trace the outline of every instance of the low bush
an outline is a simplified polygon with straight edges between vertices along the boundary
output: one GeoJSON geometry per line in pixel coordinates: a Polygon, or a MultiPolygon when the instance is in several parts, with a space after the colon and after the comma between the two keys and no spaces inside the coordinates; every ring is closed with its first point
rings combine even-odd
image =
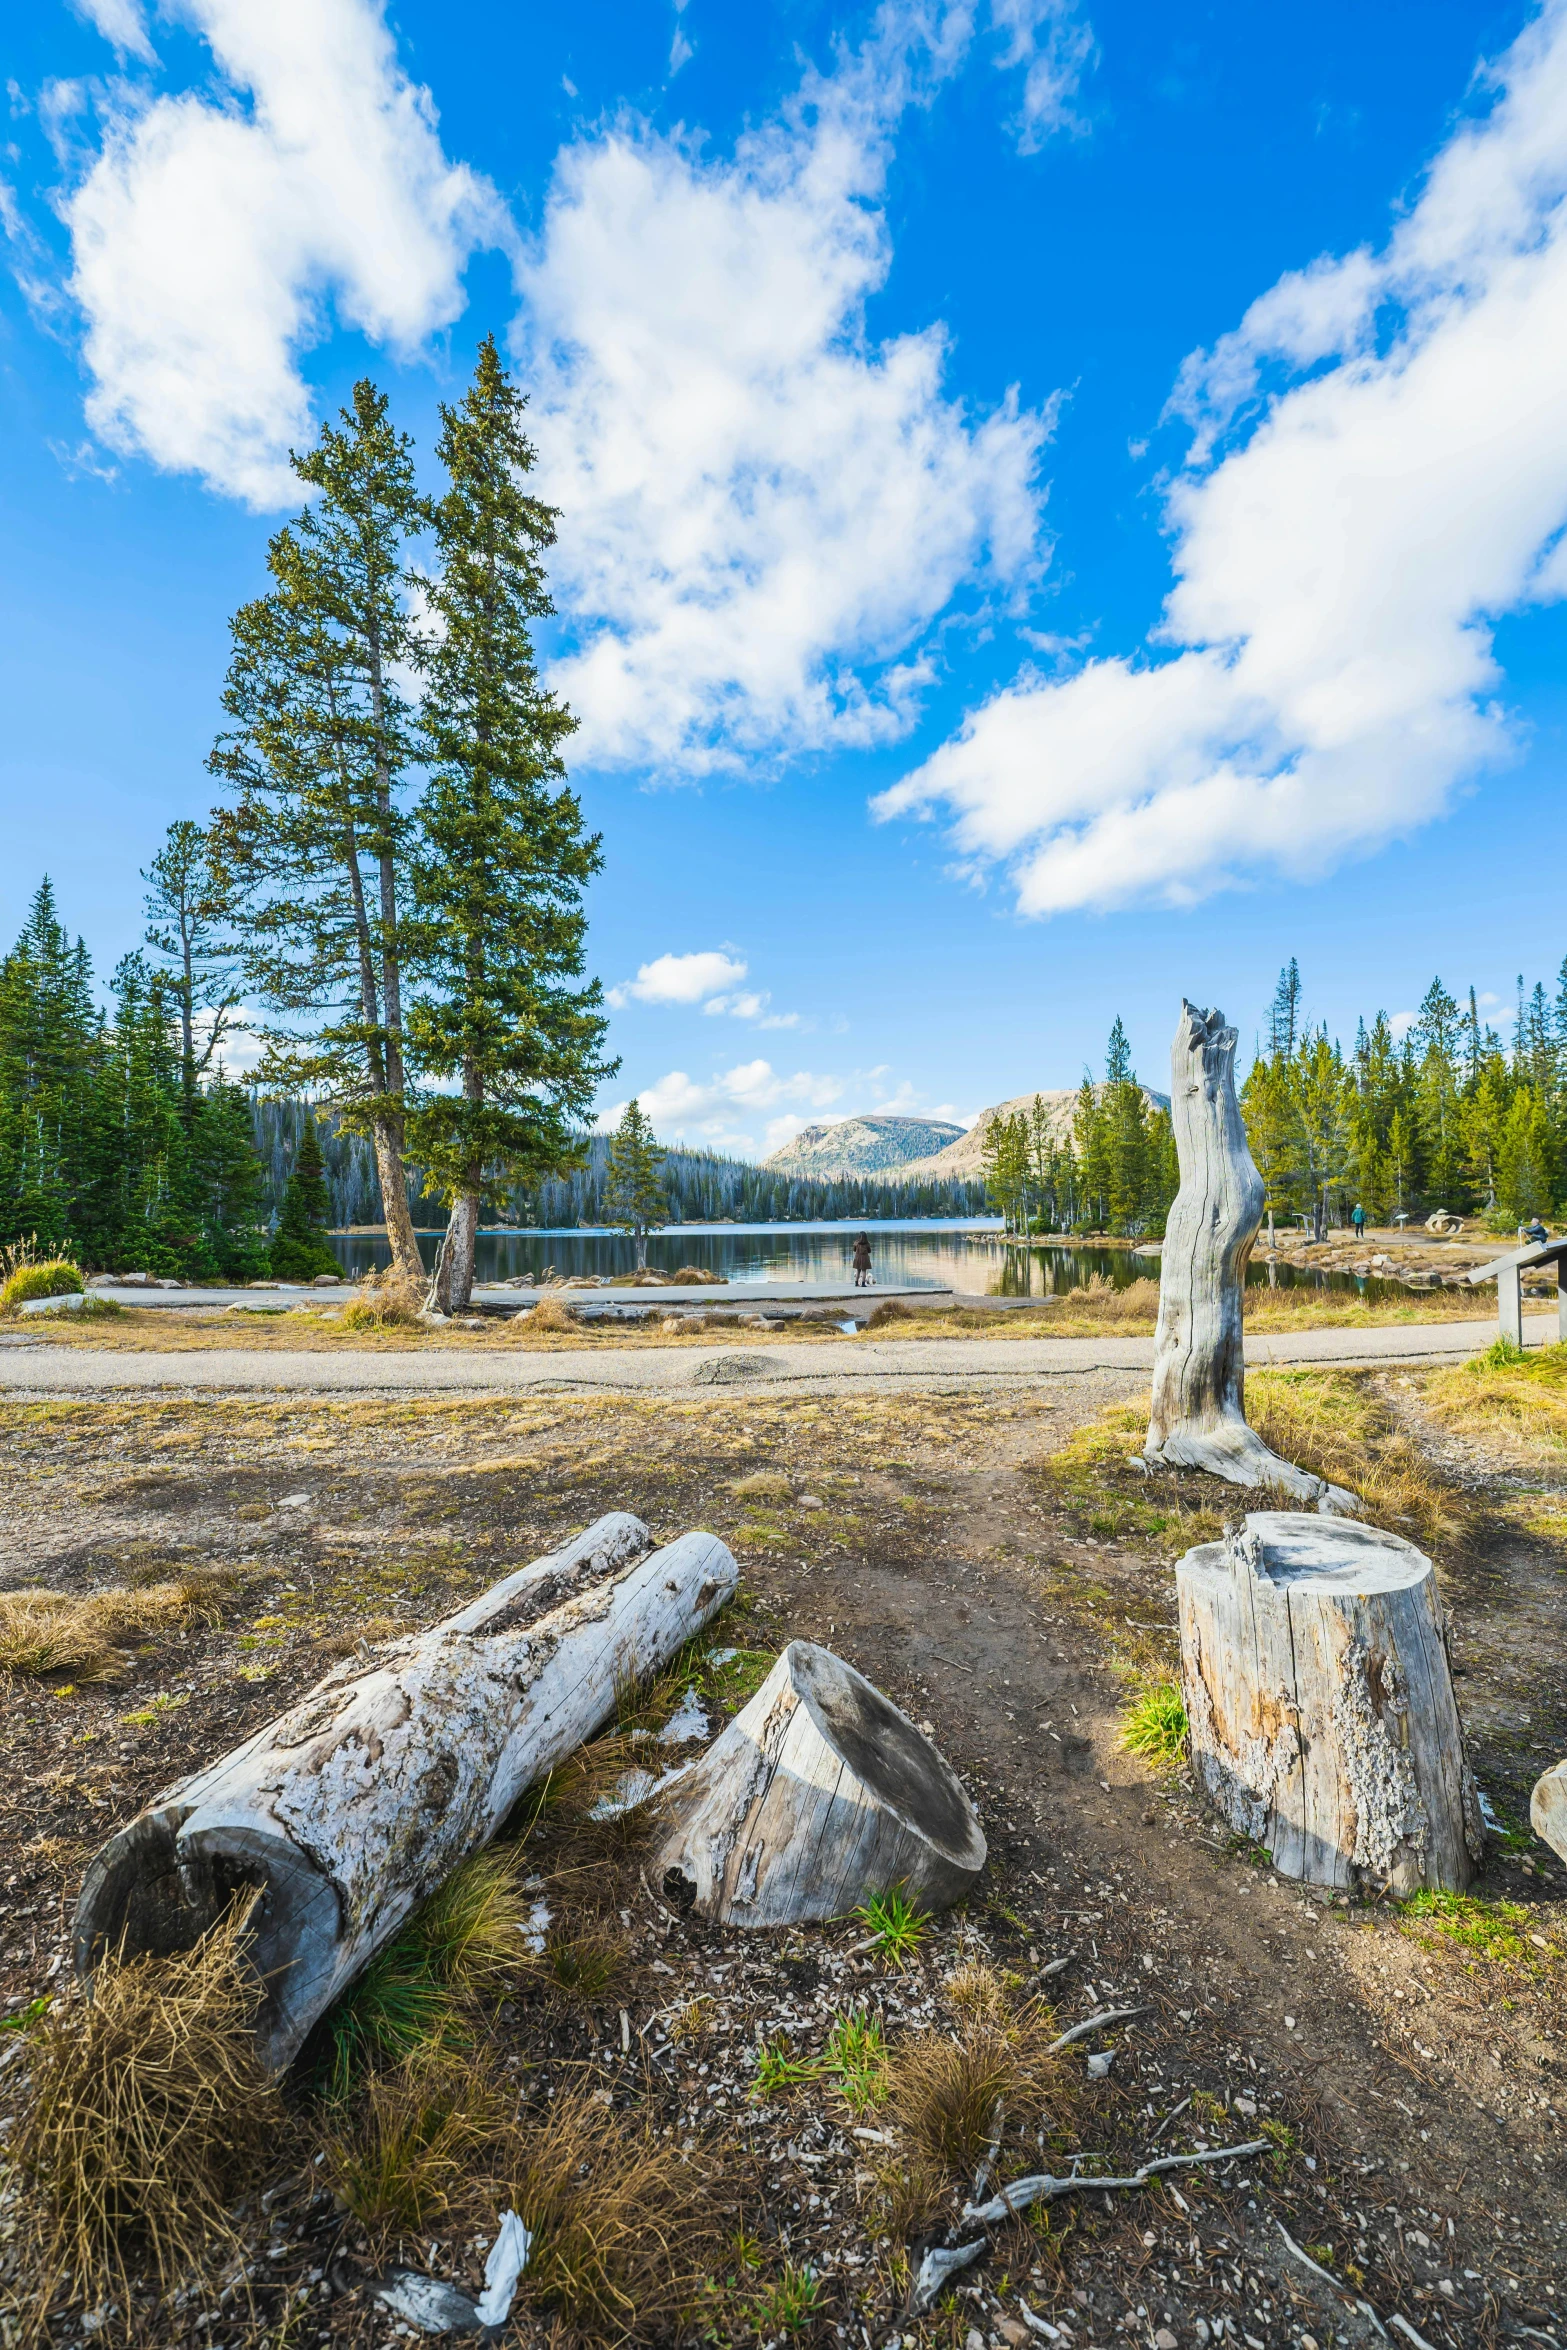
{"type": "Polygon", "coordinates": [[[916,1319],[913,1310],[900,1300],[893,1299],[884,1301],[876,1306],[868,1317],[865,1326],[869,1332],[901,1322],[908,1322],[916,1319]]]}
{"type": "Polygon", "coordinates": [[[83,1293],[84,1284],[80,1269],[67,1259],[54,1259],[21,1266],[11,1274],[0,1291],[0,1313],[14,1312],[21,1304],[40,1299],[83,1293]]]}
{"type": "Polygon", "coordinates": [[[340,1327],[368,1331],[419,1327],[425,1292],[420,1285],[388,1268],[385,1272],[367,1277],[359,1286],[358,1292],[340,1317],[340,1327]]]}
{"type": "Polygon", "coordinates": [[[582,1332],[583,1325],[575,1314],[558,1295],[546,1293],[531,1312],[510,1317],[507,1332],[513,1336],[526,1336],[539,1332],[559,1334],[582,1332]]]}

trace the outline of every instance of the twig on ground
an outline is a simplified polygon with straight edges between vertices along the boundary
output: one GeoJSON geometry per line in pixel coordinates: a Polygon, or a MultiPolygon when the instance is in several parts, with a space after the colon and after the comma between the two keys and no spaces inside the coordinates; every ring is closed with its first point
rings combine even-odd
{"type": "Polygon", "coordinates": [[[1152,2143],[1156,2143],[1170,2125],[1192,2102],[1189,2095],[1168,2113],[1153,2134],[1152,2143]]]}
{"type": "Polygon", "coordinates": [[[1102,2011],[1064,2032],[1049,2044],[1049,2053],[1055,2053],[1076,2041],[1112,2024],[1130,2019],[1149,2011],[1146,2005],[1102,2011]]]}
{"type": "Polygon", "coordinates": [[[1153,2176],[1178,2167],[1216,2163],[1271,2151],[1272,2141],[1265,2138],[1226,2148],[1161,2157],[1145,2163],[1135,2174],[1123,2177],[1083,2175],[1062,2178],[1042,2173],[1011,2182],[982,2206],[966,2205],[962,2213],[963,2223],[998,2224],[1031,2204],[1076,2192],[1132,2189],[1146,2185],[1153,2176]]]}
{"type": "Polygon", "coordinates": [[[1410,2343],[1416,2346],[1416,2350],[1433,2350],[1433,2345],[1414,2328],[1412,2324],[1399,2313],[1392,2313],[1389,2319],[1389,2325],[1396,2328],[1407,2337],[1410,2343]]]}
{"type": "MultiPolygon", "coordinates": [[[[1383,2340],[1388,2337],[1372,2305],[1355,2294],[1329,2271],[1313,2260],[1293,2238],[1276,2217],[1275,2224],[1287,2249],[1308,2270],[1331,2287],[1368,2319],[1383,2340]]],[[[1395,2315],[1389,2323],[1402,2327],[1423,2350],[1433,2350],[1401,2317],[1395,2315]]]]}

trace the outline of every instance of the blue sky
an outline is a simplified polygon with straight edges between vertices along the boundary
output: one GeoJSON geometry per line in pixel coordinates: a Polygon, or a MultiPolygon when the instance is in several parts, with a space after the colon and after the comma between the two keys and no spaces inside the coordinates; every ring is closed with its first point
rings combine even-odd
{"type": "Polygon", "coordinates": [[[368,370],[425,452],[485,330],[500,333],[532,397],[542,491],[562,508],[551,669],[582,719],[573,770],[607,851],[590,933],[625,1067],[605,1106],[639,1090],[665,1134],[762,1151],[809,1119],[885,1106],[969,1117],[988,1100],[1077,1078],[1121,1012],[1142,1074],[1158,1084],[1181,993],[1221,1005],[1251,1038],[1284,958],[1299,956],[1312,1012],[1349,1031],[1359,1010],[1409,1011],[1435,970],[1509,1007],[1516,973],[1551,976],[1567,948],[1554,853],[1567,707],[1567,5],[1156,6],[1137,0],[891,0],[880,9],[581,0],[570,10],[352,0],[79,1],[10,18],[0,335],[2,937],[13,935],[44,868],[105,972],[138,935],[139,875],[172,817],[204,812],[230,611],[262,584],[265,536],[290,505],[285,452],[368,370]]]}

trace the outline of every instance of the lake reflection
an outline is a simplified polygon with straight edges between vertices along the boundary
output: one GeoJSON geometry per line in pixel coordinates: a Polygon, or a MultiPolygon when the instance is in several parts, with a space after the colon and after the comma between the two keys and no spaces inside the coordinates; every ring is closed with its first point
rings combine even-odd
{"type": "MultiPolygon", "coordinates": [[[[1158,1275],[1158,1257],[1116,1248],[1051,1243],[1024,1248],[1001,1242],[999,1220],[929,1220],[826,1224],[683,1226],[649,1236],[648,1268],[671,1272],[691,1264],[731,1282],[851,1282],[853,1241],[863,1229],[871,1242],[873,1278],[877,1286],[950,1288],[980,1294],[1015,1296],[1062,1294],[1099,1274],[1117,1288],[1158,1275]]],[[[557,1276],[629,1274],[636,1266],[635,1244],[626,1234],[578,1229],[563,1231],[484,1231],[477,1240],[476,1277],[482,1284],[553,1271],[557,1276]]],[[[355,1275],[386,1265],[391,1254],[383,1236],[334,1235],[331,1244],[345,1270],[355,1275]]],[[[1366,1290],[1377,1288],[1346,1274],[1300,1274],[1282,1265],[1276,1268],[1277,1286],[1296,1283],[1366,1290]]],[[[419,1235],[425,1262],[432,1266],[441,1235],[432,1230],[419,1235]]],[[[1249,1281],[1268,1283],[1271,1269],[1253,1263],[1249,1281]]]]}

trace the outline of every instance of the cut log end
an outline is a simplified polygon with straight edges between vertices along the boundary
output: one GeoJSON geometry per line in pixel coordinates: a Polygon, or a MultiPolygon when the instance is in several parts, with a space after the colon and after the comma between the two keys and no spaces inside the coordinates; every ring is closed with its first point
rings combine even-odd
{"type": "Polygon", "coordinates": [[[705,1757],[664,1798],[666,1828],[650,1867],[650,1881],[671,1905],[729,1923],[768,1928],[844,1915],[896,1884],[918,1908],[942,1907],[968,1889],[986,1863],[985,1839],[972,1804],[951,1767],[898,1708],[852,1667],[813,1643],[794,1642],[782,1653],[762,1687],[705,1757]]]}
{"type": "Polygon", "coordinates": [[[1567,1861],[1567,1760],[1563,1760],[1540,1777],[1533,1791],[1530,1809],[1531,1824],[1535,1833],[1560,1857],[1567,1861]]]}
{"type": "Polygon", "coordinates": [[[1215,1805],[1240,1833],[1269,1848],[1279,1874],[1332,1886],[1367,1884],[1404,1896],[1423,1887],[1463,1890],[1483,1853],[1483,1833],[1452,1687],[1443,1616],[1429,1559],[1401,1538],[1354,1523],[1279,1512],[1250,1514],[1238,1535],[1190,1551],[1177,1568],[1183,1679],[1194,1764],[1215,1805]]]}

